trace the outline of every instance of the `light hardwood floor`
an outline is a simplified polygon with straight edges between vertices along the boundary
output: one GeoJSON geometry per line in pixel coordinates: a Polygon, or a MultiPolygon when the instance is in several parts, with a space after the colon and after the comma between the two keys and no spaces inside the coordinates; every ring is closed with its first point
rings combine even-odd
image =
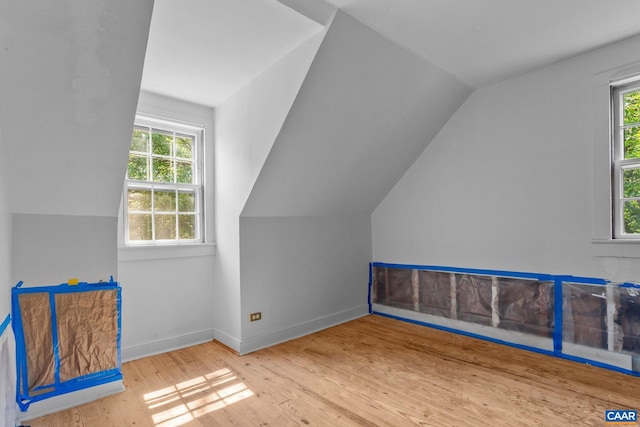
{"type": "Polygon", "coordinates": [[[239,356],[215,342],[200,345],[123,364],[126,392],[26,423],[32,426],[235,426],[466,426],[603,426],[605,409],[640,409],[640,378],[373,315],[244,356],[239,356]]]}

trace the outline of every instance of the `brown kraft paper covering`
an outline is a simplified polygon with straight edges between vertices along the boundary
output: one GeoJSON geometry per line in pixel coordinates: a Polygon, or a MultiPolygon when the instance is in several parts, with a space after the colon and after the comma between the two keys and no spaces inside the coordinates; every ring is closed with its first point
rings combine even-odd
{"type": "Polygon", "coordinates": [[[19,295],[19,302],[26,352],[27,364],[28,390],[30,395],[35,395],[53,389],[51,387],[33,392],[35,388],[52,385],[55,379],[54,374],[55,366],[54,361],[51,316],[49,293],[28,293],[19,295]]]}
{"type": "Polygon", "coordinates": [[[60,381],[62,382],[94,373],[117,368],[117,350],[116,346],[118,329],[117,318],[117,290],[99,290],[94,291],[71,293],[64,293],[55,295],[56,312],[57,317],[60,365],[60,381]]]}

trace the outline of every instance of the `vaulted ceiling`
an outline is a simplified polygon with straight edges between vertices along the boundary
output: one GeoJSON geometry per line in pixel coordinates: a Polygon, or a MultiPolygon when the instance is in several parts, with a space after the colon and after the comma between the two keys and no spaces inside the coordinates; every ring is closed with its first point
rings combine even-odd
{"type": "Polygon", "coordinates": [[[219,104],[297,46],[321,30],[332,10],[339,9],[355,18],[395,43],[436,65],[473,87],[478,88],[531,70],[615,41],[640,33],[640,3],[636,0],[541,0],[326,0],[156,0],[153,15],[142,85],[143,89],[211,106],[219,104]]]}

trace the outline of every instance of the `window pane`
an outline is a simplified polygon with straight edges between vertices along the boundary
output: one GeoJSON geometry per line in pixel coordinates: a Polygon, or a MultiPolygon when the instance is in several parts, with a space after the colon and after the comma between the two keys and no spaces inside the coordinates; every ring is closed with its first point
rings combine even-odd
{"type": "Polygon", "coordinates": [[[636,158],[640,158],[640,126],[633,126],[635,127],[624,128],[624,158],[627,159],[636,158]]]}
{"type": "Polygon", "coordinates": [[[193,159],[193,145],[194,141],[192,137],[184,136],[180,136],[176,135],[176,156],[183,158],[193,159]]]}
{"type": "Polygon", "coordinates": [[[148,151],[149,139],[149,135],[148,131],[139,129],[134,129],[133,131],[131,147],[130,150],[133,151],[137,151],[147,153],[148,151]]]}
{"type": "Polygon", "coordinates": [[[176,195],[175,191],[154,191],[154,207],[156,212],[175,212],[176,206],[176,195]]]}
{"type": "Polygon", "coordinates": [[[151,190],[129,189],[128,192],[128,211],[151,211],[151,190]]]}
{"type": "Polygon", "coordinates": [[[173,162],[171,159],[159,158],[152,158],[153,176],[153,181],[160,182],[174,182],[173,167],[173,162]]]}
{"type": "Polygon", "coordinates": [[[174,215],[160,214],[155,216],[155,235],[156,239],[166,240],[169,239],[176,239],[176,216],[174,215]]]}
{"type": "Polygon", "coordinates": [[[624,218],[624,232],[630,234],[636,234],[640,233],[640,204],[637,200],[630,201],[624,201],[624,210],[623,214],[624,218]]]}
{"type": "Polygon", "coordinates": [[[640,123],[640,91],[633,92],[623,95],[624,111],[624,124],[640,123]]]}
{"type": "Polygon", "coordinates": [[[152,240],[152,214],[128,214],[129,240],[152,240]]]}
{"type": "Polygon", "coordinates": [[[193,183],[193,164],[190,162],[177,162],[177,182],[180,183],[189,183],[189,184],[193,183]]]}
{"type": "Polygon", "coordinates": [[[195,226],[196,222],[196,215],[189,215],[179,214],[179,239],[196,239],[196,230],[195,226]]]}
{"type": "Polygon", "coordinates": [[[179,212],[195,212],[195,193],[185,192],[178,192],[178,207],[179,212]]]}
{"type": "Polygon", "coordinates": [[[627,198],[640,197],[640,169],[624,169],[623,172],[623,197],[627,198]]]}
{"type": "Polygon", "coordinates": [[[128,172],[128,178],[136,180],[148,180],[148,173],[147,158],[143,156],[139,156],[131,154],[129,155],[128,172]]]}
{"type": "Polygon", "coordinates": [[[153,132],[153,154],[171,156],[172,154],[173,137],[172,133],[165,132],[154,129],[153,132]]]}

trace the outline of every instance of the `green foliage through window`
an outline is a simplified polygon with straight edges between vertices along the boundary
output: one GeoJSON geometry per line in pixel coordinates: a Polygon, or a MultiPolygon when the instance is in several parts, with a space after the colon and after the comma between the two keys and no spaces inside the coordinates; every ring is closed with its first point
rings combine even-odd
{"type": "Polygon", "coordinates": [[[622,198],[620,202],[620,207],[623,224],[621,232],[626,235],[640,235],[640,91],[631,86],[631,90],[622,88],[618,93],[618,98],[614,100],[621,111],[617,115],[622,119],[618,121],[619,131],[616,137],[618,146],[616,150],[616,156],[623,156],[615,160],[620,164],[617,174],[619,193],[622,198]]]}
{"type": "Polygon", "coordinates": [[[171,127],[165,128],[136,125],[133,130],[127,172],[127,185],[126,189],[128,230],[127,234],[129,242],[195,240],[200,239],[200,207],[201,184],[198,184],[196,146],[197,136],[173,131],[171,127]]]}

